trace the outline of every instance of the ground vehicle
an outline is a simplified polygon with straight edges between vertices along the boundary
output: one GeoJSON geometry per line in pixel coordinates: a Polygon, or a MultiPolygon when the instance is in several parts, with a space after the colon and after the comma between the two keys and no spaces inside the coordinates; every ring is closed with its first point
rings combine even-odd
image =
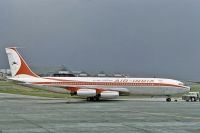
{"type": "Polygon", "coordinates": [[[188,102],[189,101],[193,102],[194,100],[194,102],[199,101],[200,101],[200,96],[199,92],[189,92],[189,93],[182,96],[182,99],[188,102]]]}

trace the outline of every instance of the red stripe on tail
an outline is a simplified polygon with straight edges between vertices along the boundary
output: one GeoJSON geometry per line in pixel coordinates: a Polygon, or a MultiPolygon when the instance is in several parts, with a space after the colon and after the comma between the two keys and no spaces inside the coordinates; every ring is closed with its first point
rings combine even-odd
{"type": "Polygon", "coordinates": [[[20,68],[16,74],[17,75],[23,74],[35,77],[38,77],[38,75],[37,75],[33,72],[32,71],[27,64],[20,54],[18,52],[16,48],[10,48],[13,49],[18,55],[20,59],[21,63],[21,64],[20,68]]]}

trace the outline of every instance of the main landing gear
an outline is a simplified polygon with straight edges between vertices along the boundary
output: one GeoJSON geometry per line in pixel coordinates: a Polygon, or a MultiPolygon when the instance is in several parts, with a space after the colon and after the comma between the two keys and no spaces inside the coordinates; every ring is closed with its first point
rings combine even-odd
{"type": "Polygon", "coordinates": [[[166,102],[171,102],[171,98],[169,96],[167,99],[166,97],[166,102]]]}
{"type": "Polygon", "coordinates": [[[97,96],[93,96],[95,97],[87,97],[87,101],[95,101],[93,102],[99,101],[99,97],[97,96]]]}

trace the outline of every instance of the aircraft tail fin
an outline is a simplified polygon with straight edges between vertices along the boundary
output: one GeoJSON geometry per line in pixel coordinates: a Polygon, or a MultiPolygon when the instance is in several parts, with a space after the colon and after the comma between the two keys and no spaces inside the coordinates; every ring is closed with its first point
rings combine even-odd
{"type": "Polygon", "coordinates": [[[18,52],[16,47],[9,47],[11,48],[7,48],[5,49],[7,54],[10,67],[11,71],[12,77],[24,78],[29,77],[40,77],[34,73],[27,64],[23,58],[19,53],[20,52],[18,52]]]}

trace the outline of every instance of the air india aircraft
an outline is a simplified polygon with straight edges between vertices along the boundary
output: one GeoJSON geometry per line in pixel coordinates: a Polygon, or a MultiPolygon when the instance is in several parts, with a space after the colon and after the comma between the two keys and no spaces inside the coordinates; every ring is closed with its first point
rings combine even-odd
{"type": "Polygon", "coordinates": [[[171,97],[178,94],[182,94],[190,91],[190,87],[186,86],[182,82],[175,80],[171,79],[155,78],[118,78],[86,77],[41,77],[35,74],[30,68],[27,64],[24,59],[19,53],[15,47],[6,48],[6,54],[7,52],[10,67],[12,76],[10,79],[16,81],[23,82],[21,83],[37,86],[49,88],[49,91],[57,92],[62,93],[70,93],[68,94],[84,97],[89,101],[98,101],[102,99],[109,99],[116,98],[122,95],[133,94],[137,95],[160,96],[165,96],[167,102],[171,102],[171,97]]]}

